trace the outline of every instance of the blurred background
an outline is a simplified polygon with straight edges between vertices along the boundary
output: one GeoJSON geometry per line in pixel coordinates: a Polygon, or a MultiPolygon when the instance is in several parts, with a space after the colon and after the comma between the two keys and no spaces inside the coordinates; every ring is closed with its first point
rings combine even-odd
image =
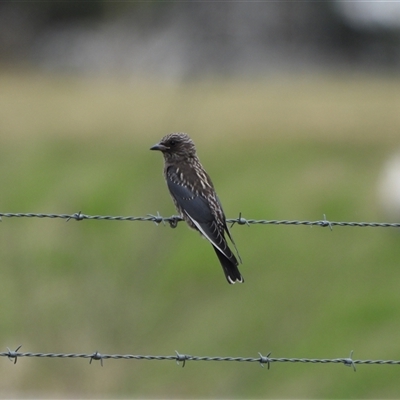
{"type": "MultiPolygon", "coordinates": [[[[118,2],[95,1],[31,2],[0,2],[0,162],[1,212],[72,213],[119,215],[176,214],[162,176],[162,157],[148,149],[164,135],[174,131],[187,131],[195,141],[201,161],[213,179],[228,218],[281,219],[320,220],[325,215],[331,221],[400,221],[400,4],[396,2],[118,2]]],[[[272,352],[272,357],[345,358],[354,349],[354,359],[400,359],[398,332],[400,328],[400,238],[397,229],[336,227],[332,231],[318,227],[258,225],[232,227],[232,232],[243,259],[241,269],[246,281],[243,285],[228,285],[210,245],[181,223],[176,229],[148,222],[77,221],[4,218],[0,225],[1,285],[0,347],[35,352],[174,355],[175,350],[191,355],[255,357],[272,352]]],[[[0,360],[0,396],[10,398],[34,397],[49,398],[397,398],[399,391],[398,366],[358,365],[356,373],[340,364],[272,364],[270,371],[256,364],[188,362],[183,370],[172,361],[105,360],[104,366],[81,359],[22,358],[14,365],[4,357],[0,360]]]]}

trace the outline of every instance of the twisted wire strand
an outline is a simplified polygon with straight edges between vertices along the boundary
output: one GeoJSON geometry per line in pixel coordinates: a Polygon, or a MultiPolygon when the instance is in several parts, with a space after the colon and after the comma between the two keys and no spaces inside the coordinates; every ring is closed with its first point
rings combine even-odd
{"type": "MultiPolygon", "coordinates": [[[[72,214],[59,214],[37,213],[0,213],[0,218],[53,218],[64,219],[68,221],[72,219],[79,221],[84,220],[97,220],[120,221],[146,221],[153,222],[157,224],[164,223],[169,223],[171,227],[176,227],[178,223],[183,219],[179,216],[163,217],[157,213],[156,215],[150,214],[146,216],[121,216],[99,215],[87,215],[79,212],[72,214]]],[[[322,220],[308,221],[310,220],[283,220],[247,219],[242,217],[241,212],[238,217],[227,219],[227,223],[242,225],[251,225],[255,224],[268,225],[299,225],[312,226],[329,227],[331,230],[333,226],[350,227],[371,227],[394,228],[400,228],[400,223],[378,222],[359,222],[331,221],[327,220],[325,216],[322,220]]]]}
{"type": "Polygon", "coordinates": [[[330,359],[326,358],[322,359],[318,358],[276,358],[270,357],[270,352],[266,357],[259,353],[259,357],[232,357],[226,356],[222,357],[218,356],[197,356],[178,353],[176,350],[175,355],[143,355],[121,354],[102,354],[97,351],[93,353],[47,353],[19,352],[20,346],[14,352],[7,348],[8,351],[0,353],[0,357],[6,357],[15,364],[18,358],[26,357],[45,358],[82,358],[89,359],[91,364],[93,360],[100,361],[103,366],[103,360],[110,359],[120,360],[121,359],[129,360],[133,359],[138,360],[175,361],[179,364],[181,361],[183,367],[187,361],[235,362],[258,362],[262,366],[267,363],[269,369],[271,363],[277,362],[286,363],[318,363],[322,364],[333,363],[340,363],[355,369],[355,364],[376,365],[400,365],[400,360],[352,360],[353,351],[350,352],[350,356],[346,358],[336,358],[330,359]]]}

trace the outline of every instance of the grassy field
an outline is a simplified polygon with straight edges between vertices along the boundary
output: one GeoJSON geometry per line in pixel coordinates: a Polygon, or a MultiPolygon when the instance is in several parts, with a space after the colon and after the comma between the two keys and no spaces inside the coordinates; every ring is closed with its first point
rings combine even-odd
{"type": "MultiPolygon", "coordinates": [[[[0,348],[23,346],[20,351],[42,352],[173,355],[175,350],[191,355],[256,357],[272,351],[272,357],[327,358],[347,357],[352,349],[355,359],[400,359],[398,332],[400,328],[400,235],[395,229],[334,227],[333,231],[317,227],[258,225],[233,227],[232,232],[243,259],[242,271],[246,284],[229,286],[210,246],[182,223],[176,229],[147,222],[77,221],[4,218],[0,225],[1,277],[0,348]]],[[[271,77],[263,81],[203,81],[177,85],[122,79],[87,79],[4,71],[0,75],[0,186],[2,191],[0,212],[75,213],[117,215],[175,214],[162,177],[162,156],[147,149],[170,131],[187,131],[195,140],[201,160],[212,177],[229,219],[242,213],[245,218],[319,220],[325,215],[333,221],[385,221],[378,202],[377,189],[383,164],[400,143],[400,79],[368,76],[317,76],[271,77]]],[[[357,372],[340,364],[303,364],[273,363],[270,370],[251,363],[188,362],[183,370],[172,361],[105,360],[104,366],[81,359],[19,359],[15,366],[5,358],[0,359],[0,396],[195,398],[395,398],[399,394],[398,366],[357,366],[357,372]]]]}

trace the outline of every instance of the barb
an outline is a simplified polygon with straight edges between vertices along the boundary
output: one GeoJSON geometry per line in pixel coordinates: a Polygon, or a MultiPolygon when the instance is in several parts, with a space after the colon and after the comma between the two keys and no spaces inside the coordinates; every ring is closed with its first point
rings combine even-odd
{"type": "Polygon", "coordinates": [[[90,359],[89,364],[91,364],[93,360],[100,360],[100,363],[103,368],[103,358],[104,358],[102,354],[101,354],[97,351],[96,351],[91,355],[90,359]]]}
{"type": "Polygon", "coordinates": [[[18,356],[17,355],[18,350],[23,346],[21,345],[19,345],[16,349],[15,351],[11,351],[7,346],[7,350],[8,350],[7,356],[10,361],[13,361],[14,359],[14,364],[16,364],[18,356]]]}
{"type": "MultiPolygon", "coordinates": [[[[149,214],[146,216],[121,216],[99,215],[87,215],[80,211],[73,214],[57,214],[35,213],[0,213],[0,222],[2,218],[40,218],[65,219],[67,222],[73,219],[77,221],[88,220],[128,221],[147,221],[155,223],[157,225],[161,223],[168,223],[173,229],[177,224],[184,220],[179,216],[162,217],[157,211],[157,215],[149,214]]],[[[245,219],[240,212],[238,218],[233,218],[227,219],[227,223],[250,226],[255,224],[268,225],[301,225],[310,226],[329,227],[331,231],[334,226],[349,227],[370,227],[393,228],[400,228],[400,223],[378,222],[360,222],[328,221],[324,215],[322,220],[308,221],[310,220],[283,220],[245,219]]]]}
{"type": "Polygon", "coordinates": [[[267,365],[269,370],[271,364],[275,362],[286,363],[316,363],[325,364],[329,363],[342,364],[351,367],[356,371],[355,364],[376,365],[400,365],[400,360],[352,360],[353,351],[350,352],[350,357],[344,358],[323,359],[315,358],[274,358],[270,357],[271,352],[265,357],[259,352],[259,357],[241,357],[197,356],[180,353],[176,350],[174,355],[143,355],[121,354],[102,354],[97,351],[93,353],[45,353],[17,352],[21,347],[20,345],[15,351],[11,351],[7,347],[7,351],[0,353],[0,357],[6,357],[15,363],[18,358],[28,357],[43,358],[82,358],[89,359],[90,365],[94,359],[100,362],[103,367],[103,360],[111,359],[118,360],[122,359],[129,360],[146,360],[163,361],[161,360],[175,361],[179,366],[181,361],[183,368],[188,361],[234,362],[253,362],[258,363],[262,366],[267,365]]]}

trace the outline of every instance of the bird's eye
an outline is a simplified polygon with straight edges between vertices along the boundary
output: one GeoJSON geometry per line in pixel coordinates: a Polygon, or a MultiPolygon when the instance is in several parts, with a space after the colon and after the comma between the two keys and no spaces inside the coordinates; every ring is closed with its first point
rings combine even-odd
{"type": "Polygon", "coordinates": [[[169,144],[170,146],[174,146],[176,143],[176,141],[174,140],[170,140],[169,144]]]}

